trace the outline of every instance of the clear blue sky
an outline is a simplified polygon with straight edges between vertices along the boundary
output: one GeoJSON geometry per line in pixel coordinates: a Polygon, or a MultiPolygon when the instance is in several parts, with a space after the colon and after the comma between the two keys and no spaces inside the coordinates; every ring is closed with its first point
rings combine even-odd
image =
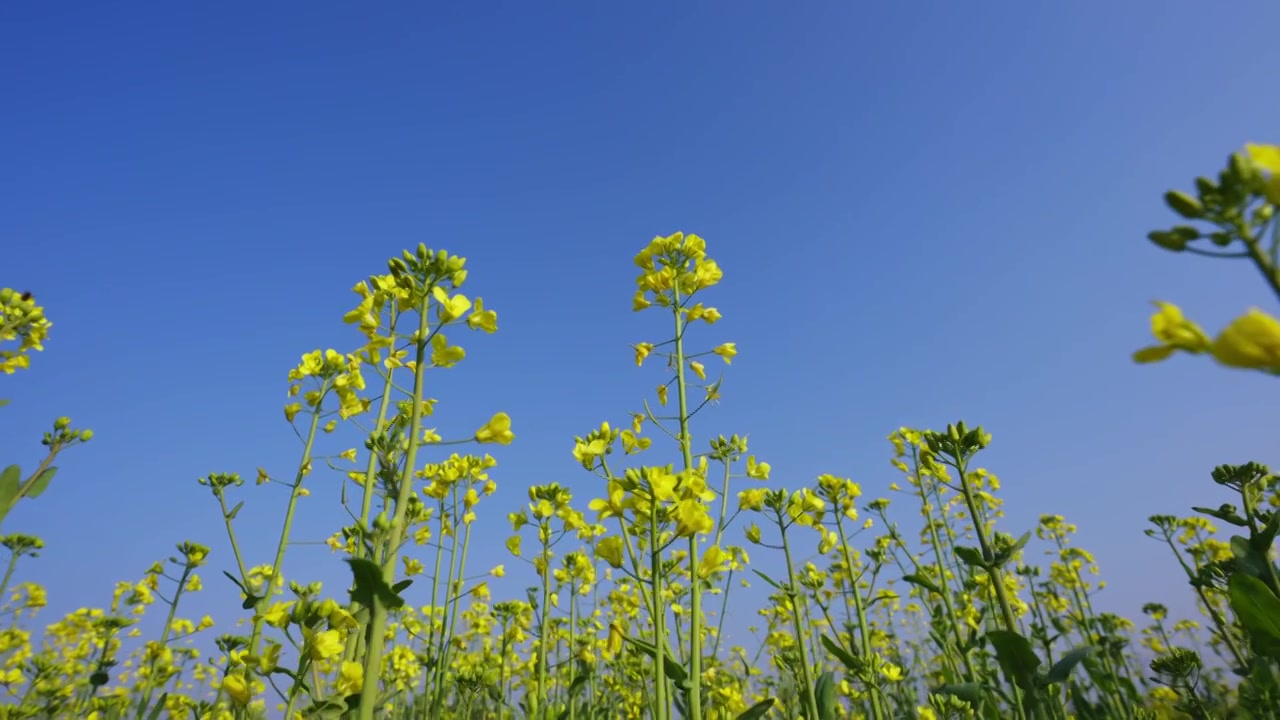
{"type": "MultiPolygon", "coordinates": [[[[470,258],[468,290],[499,311],[499,334],[467,336],[468,361],[437,380],[441,429],[464,435],[499,408],[514,417],[517,443],[497,450],[499,492],[481,507],[487,543],[472,555],[475,570],[510,560],[498,542],[530,483],[565,482],[583,504],[601,490],[569,456],[573,438],[606,419],[620,423],[660,379],[657,368],[635,369],[628,344],[662,337],[658,316],[630,313],[635,254],[654,234],[699,232],[727,274],[712,298],[726,316],[704,339],[739,343],[722,402],[697,430],[746,433],[781,485],[798,486],[824,471],[857,478],[871,499],[895,480],[885,436],[899,426],[938,426],[962,418],[995,433],[985,464],[1003,479],[1009,532],[1030,529],[1039,513],[1059,512],[1080,526],[1080,544],[1095,551],[1111,584],[1101,606],[1135,615],[1146,600],[1191,607],[1174,560],[1142,534],[1146,517],[1224,501],[1207,474],[1219,462],[1275,461],[1272,382],[1186,358],[1140,369],[1128,354],[1148,341],[1149,299],[1176,300],[1212,331],[1252,304],[1274,304],[1249,267],[1163,254],[1143,236],[1172,222],[1159,195],[1213,170],[1246,141],[1277,141],[1276,38],[1280,7],[1258,0],[1216,16],[1202,3],[586,3],[186,4],[134,2],[6,3],[0,10],[0,161],[0,284],[34,291],[56,325],[30,372],[0,380],[0,457],[32,465],[44,427],[61,413],[98,432],[92,444],[67,455],[49,493],[18,508],[4,528],[40,534],[49,549],[21,575],[49,586],[49,615],[108,601],[114,581],[133,578],[187,537],[215,548],[204,592],[187,610],[229,618],[234,591],[217,572],[233,565],[214,503],[195,478],[216,471],[292,473],[300,450],[281,413],[288,371],[308,349],[356,344],[340,317],[354,302],[349,287],[420,241],[470,258]]],[[[252,562],[270,562],[285,492],[248,486],[240,526],[252,562]]],[[[295,537],[320,541],[339,524],[332,477],[316,473],[295,537]]],[[[346,568],[322,546],[292,550],[287,575],[326,579],[339,596],[346,568]]],[[[521,597],[526,578],[514,577],[497,592],[521,597]]]]}

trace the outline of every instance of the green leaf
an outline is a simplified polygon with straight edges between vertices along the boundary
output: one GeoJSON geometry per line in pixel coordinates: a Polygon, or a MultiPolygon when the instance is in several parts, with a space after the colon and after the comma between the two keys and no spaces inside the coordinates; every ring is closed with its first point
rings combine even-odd
{"type": "Polygon", "coordinates": [[[226,571],[223,571],[223,574],[229,579],[243,592],[247,594],[247,590],[240,580],[226,571]]]}
{"type": "MultiPolygon", "coordinates": [[[[688,679],[688,673],[671,654],[668,650],[664,650],[664,656],[663,669],[666,676],[678,685],[688,679]]],[[[631,644],[650,657],[656,660],[657,656],[657,649],[655,645],[643,640],[624,636],[623,640],[631,644]]]]}
{"type": "Polygon", "coordinates": [[[986,563],[980,551],[974,548],[963,546],[957,546],[955,549],[955,555],[963,562],[971,567],[986,568],[986,563]]]}
{"type": "Polygon", "coordinates": [[[1280,601],[1261,580],[1241,572],[1232,575],[1229,581],[1228,590],[1231,606],[1238,620],[1258,646],[1270,657],[1280,658],[1280,601]]]}
{"type": "Polygon", "coordinates": [[[57,470],[57,466],[51,466],[42,471],[39,476],[34,479],[25,496],[33,499],[39,497],[47,488],[57,470]]]}
{"type": "Polygon", "coordinates": [[[11,465],[0,472],[0,519],[4,518],[12,507],[18,496],[21,482],[21,471],[19,465],[11,465]]]}
{"type": "Polygon", "coordinates": [[[226,518],[228,520],[235,520],[239,512],[244,505],[244,501],[240,501],[227,513],[226,518]]]}
{"type": "Polygon", "coordinates": [[[1082,646],[1073,649],[1064,654],[1057,662],[1053,664],[1041,681],[1043,685],[1060,684],[1067,680],[1075,666],[1081,662],[1097,649],[1092,646],[1082,646]]]}
{"type": "Polygon", "coordinates": [[[836,698],[834,678],[832,671],[827,671],[821,674],[815,683],[814,690],[815,701],[817,706],[818,720],[836,720],[836,698]]]}
{"type": "Polygon", "coordinates": [[[764,573],[756,569],[752,569],[753,572],[773,587],[780,590],[785,590],[785,588],[777,582],[764,573]]]}
{"type": "Polygon", "coordinates": [[[1260,576],[1261,572],[1265,572],[1267,559],[1265,557],[1259,558],[1258,554],[1252,548],[1248,539],[1239,535],[1233,535],[1229,541],[1229,547],[1239,566],[1243,568],[1250,574],[1256,577],[1260,576]]]}
{"type": "Polygon", "coordinates": [[[921,574],[909,574],[903,576],[902,580],[939,595],[943,595],[943,591],[938,586],[921,574]]]}
{"type": "Polygon", "coordinates": [[[154,707],[153,706],[147,716],[147,720],[159,720],[160,717],[165,708],[165,702],[167,699],[167,691],[159,697],[154,707]]]}
{"type": "Polygon", "coordinates": [[[999,664],[1006,674],[1022,689],[1029,690],[1036,685],[1036,672],[1041,662],[1034,652],[1029,641],[1016,632],[1005,630],[994,630],[987,633],[986,637],[994,647],[999,664]]]}
{"type": "Polygon", "coordinates": [[[359,558],[349,558],[345,561],[351,566],[354,578],[354,584],[351,594],[352,599],[370,609],[374,608],[375,599],[388,609],[396,609],[404,605],[404,601],[387,583],[383,578],[381,568],[375,563],[367,559],[359,558]]]}
{"type": "Polygon", "coordinates": [[[1192,506],[1192,510],[1218,519],[1238,527],[1247,527],[1248,523],[1244,518],[1240,517],[1233,507],[1227,504],[1224,504],[1217,509],[1196,506],[1192,506]]]}
{"type": "Polygon", "coordinates": [[[970,682],[968,683],[946,684],[932,691],[932,694],[952,696],[971,704],[978,704],[983,698],[984,689],[980,684],[970,682]]]}
{"type": "Polygon", "coordinates": [[[773,706],[775,702],[774,698],[770,697],[757,703],[741,713],[735,720],[758,720],[766,715],[773,706]]]}
{"type": "Polygon", "coordinates": [[[860,665],[857,659],[854,655],[844,648],[834,639],[824,634],[820,638],[821,642],[826,649],[830,652],[851,672],[855,672],[860,665]]]}
{"type": "Polygon", "coordinates": [[[414,583],[412,579],[406,579],[397,583],[391,587],[392,591],[398,594],[402,592],[414,583]]]}

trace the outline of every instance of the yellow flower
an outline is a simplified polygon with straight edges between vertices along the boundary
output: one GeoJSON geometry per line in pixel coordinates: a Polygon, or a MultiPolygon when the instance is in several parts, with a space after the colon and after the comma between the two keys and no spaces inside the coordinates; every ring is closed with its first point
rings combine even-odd
{"type": "Polygon", "coordinates": [[[288,602],[277,602],[272,604],[263,614],[263,620],[269,625],[279,628],[285,628],[289,623],[289,614],[294,603],[290,601],[288,602]]]}
{"type": "Polygon", "coordinates": [[[723,271],[719,268],[714,260],[707,259],[697,261],[695,267],[695,284],[698,289],[703,289],[717,284],[723,278],[723,271]]]}
{"type": "Polygon", "coordinates": [[[248,704],[252,696],[248,685],[242,674],[234,673],[226,676],[222,683],[222,688],[233,701],[238,705],[243,706],[248,704]]]}
{"type": "Polygon", "coordinates": [[[515,437],[511,430],[511,419],[506,413],[498,412],[490,419],[486,425],[476,431],[474,438],[478,443],[495,443],[505,445],[510,444],[515,437]]]}
{"type": "Polygon", "coordinates": [[[689,365],[693,372],[702,380],[706,379],[705,369],[703,365],[696,361],[690,361],[689,365]]]}
{"type": "Polygon", "coordinates": [[[450,298],[443,288],[437,286],[432,289],[432,294],[438,304],[438,311],[441,322],[450,322],[466,314],[471,308],[471,302],[463,295],[459,294],[450,298]]]}
{"type": "Polygon", "coordinates": [[[1139,363],[1150,363],[1164,360],[1177,350],[1199,354],[1210,349],[1210,340],[1199,326],[1185,318],[1178,306],[1158,301],[1154,303],[1160,310],[1152,316],[1151,324],[1153,336],[1162,344],[1141,349],[1134,354],[1133,359],[1139,363]]]}
{"type": "Polygon", "coordinates": [[[699,576],[705,579],[721,569],[730,559],[730,554],[717,545],[713,545],[705,550],[698,569],[699,576]]]}
{"type": "Polygon", "coordinates": [[[646,469],[646,473],[654,499],[660,502],[669,501],[675,499],[675,490],[678,480],[678,476],[665,472],[663,468],[651,467],[646,469]]]}
{"type": "Polygon", "coordinates": [[[689,537],[699,533],[709,533],[714,527],[714,521],[710,516],[706,506],[701,502],[695,499],[687,499],[678,503],[675,512],[677,526],[676,531],[678,536],[689,537]]]}
{"type": "Polygon", "coordinates": [[[1212,355],[1222,364],[1230,367],[1260,369],[1280,373],[1280,321],[1256,308],[1251,309],[1228,325],[1213,342],[1210,348],[1212,355]]]}
{"type": "Polygon", "coordinates": [[[771,465],[766,462],[757,462],[755,456],[748,456],[747,467],[747,477],[759,480],[768,480],[771,469],[771,465]]]}
{"type": "Polygon", "coordinates": [[[654,348],[654,347],[651,343],[643,342],[634,346],[636,366],[642,366],[643,362],[654,348]]]}
{"type": "Polygon", "coordinates": [[[344,649],[344,644],[338,630],[328,630],[313,634],[309,629],[304,627],[303,632],[307,639],[305,647],[310,659],[317,661],[330,660],[340,656],[344,649]]]}
{"type": "Polygon", "coordinates": [[[1273,204],[1280,204],[1280,146],[1271,145],[1247,144],[1245,148],[1248,155],[1254,164],[1260,169],[1269,174],[1264,190],[1267,200],[1273,204]]]}
{"type": "Polygon", "coordinates": [[[722,357],[727,364],[731,364],[732,360],[738,353],[735,343],[730,342],[726,343],[723,343],[712,350],[713,353],[722,357]]]}
{"type": "Polygon", "coordinates": [[[497,565],[490,571],[490,575],[494,577],[501,578],[505,576],[505,569],[503,565],[497,565]]]}
{"type": "Polygon", "coordinates": [[[766,492],[763,488],[755,488],[739,492],[739,510],[762,510],[766,492]]]}
{"type": "Polygon", "coordinates": [[[360,691],[363,685],[364,672],[362,664],[357,662],[343,661],[339,676],[334,686],[337,693],[344,696],[354,694],[360,691]]]}
{"type": "Polygon", "coordinates": [[[482,298],[477,297],[472,312],[467,319],[468,326],[474,329],[478,329],[491,334],[497,331],[496,321],[497,317],[495,310],[484,310],[482,298]]]}
{"type": "Polygon", "coordinates": [[[436,334],[431,341],[432,348],[431,359],[432,364],[441,367],[453,367],[465,357],[465,349],[459,346],[449,346],[446,337],[442,334],[436,334]]]}
{"type": "Polygon", "coordinates": [[[621,568],[623,561],[623,543],[621,538],[616,536],[611,536],[601,539],[595,546],[595,553],[596,557],[603,560],[614,568],[621,568]]]}

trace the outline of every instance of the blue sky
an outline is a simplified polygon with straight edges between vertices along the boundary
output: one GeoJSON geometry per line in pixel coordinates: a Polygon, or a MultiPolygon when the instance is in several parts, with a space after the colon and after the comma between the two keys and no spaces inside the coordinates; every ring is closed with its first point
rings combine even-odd
{"type": "MultiPolygon", "coordinates": [[[[707,346],[735,340],[742,354],[727,371],[723,403],[698,424],[700,446],[711,433],[750,433],[753,451],[774,466],[774,485],[798,486],[825,471],[855,478],[874,499],[895,479],[886,434],[899,427],[981,422],[995,435],[984,464],[1003,479],[1007,530],[1018,534],[1046,512],[1074,521],[1110,583],[1099,604],[1134,616],[1147,600],[1191,608],[1174,560],[1142,534],[1147,516],[1225,501],[1207,475],[1219,462],[1275,461],[1267,379],[1183,357],[1157,367],[1134,367],[1128,354],[1146,342],[1150,299],[1175,300],[1212,331],[1249,306],[1274,304],[1249,267],[1161,253],[1143,236],[1172,222],[1160,194],[1215,170],[1245,141],[1273,141],[1280,105],[1274,89],[1276,5],[1254,1],[1216,16],[1197,3],[430,3],[334,4],[10,3],[1,8],[0,87],[7,102],[0,116],[0,284],[34,291],[56,325],[46,348],[25,374],[0,379],[0,456],[28,467],[38,460],[40,432],[59,414],[96,430],[96,440],[66,456],[50,492],[17,508],[4,529],[40,534],[49,548],[20,575],[49,587],[49,616],[108,601],[114,581],[135,578],[184,538],[213,546],[205,591],[188,610],[228,619],[234,590],[217,572],[233,565],[214,502],[194,480],[211,472],[291,474],[301,450],[281,415],[287,372],[308,349],[357,344],[339,317],[354,303],[349,288],[419,241],[469,258],[468,292],[499,311],[499,334],[466,337],[467,362],[435,379],[441,429],[464,436],[497,409],[512,414],[517,443],[495,451],[499,492],[480,508],[485,537],[502,538],[530,483],[567,483],[583,504],[602,490],[570,457],[573,436],[628,415],[661,379],[658,367],[634,368],[629,344],[664,337],[658,315],[630,313],[635,254],[652,236],[682,230],[703,234],[726,277],[710,297],[726,318],[703,336],[707,346]]],[[[270,562],[286,493],[247,486],[239,527],[252,563],[270,562]]],[[[321,541],[339,524],[334,477],[316,474],[294,537],[321,541]]],[[[341,592],[346,568],[323,546],[292,549],[285,573],[341,592]]],[[[512,562],[496,540],[473,551],[472,568],[512,562]]],[[[515,576],[495,594],[522,597],[527,578],[515,576]]]]}

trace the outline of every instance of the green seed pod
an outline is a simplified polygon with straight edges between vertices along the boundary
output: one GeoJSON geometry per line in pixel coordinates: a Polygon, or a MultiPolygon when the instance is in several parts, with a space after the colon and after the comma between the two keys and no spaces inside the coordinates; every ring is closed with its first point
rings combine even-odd
{"type": "Polygon", "coordinates": [[[1187,219],[1195,219],[1202,218],[1205,214],[1205,209],[1199,201],[1187,194],[1180,191],[1168,191],[1164,197],[1166,204],[1175,212],[1187,219]]]}

